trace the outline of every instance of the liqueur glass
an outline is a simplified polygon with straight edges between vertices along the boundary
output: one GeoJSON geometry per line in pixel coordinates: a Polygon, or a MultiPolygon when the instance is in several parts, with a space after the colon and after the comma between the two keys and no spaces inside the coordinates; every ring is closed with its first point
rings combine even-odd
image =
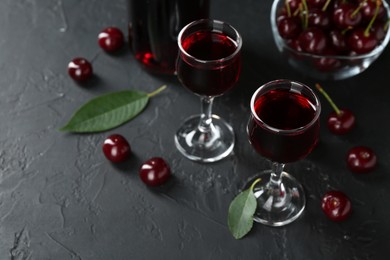
{"type": "Polygon", "coordinates": [[[176,66],[178,78],[182,84],[193,93],[199,96],[201,101],[201,111],[200,115],[195,115],[188,118],[177,131],[175,135],[175,145],[182,154],[189,159],[202,162],[213,162],[224,158],[232,152],[235,141],[234,133],[232,127],[223,119],[216,115],[212,114],[212,106],[214,98],[223,94],[234,86],[238,80],[241,67],[241,53],[242,40],[237,30],[230,25],[221,21],[206,19],[197,20],[185,26],[180,32],[178,38],[179,53],[176,66]]]}
{"type": "Polygon", "coordinates": [[[292,222],[300,216],[304,210],[306,201],[303,187],[293,176],[284,171],[285,164],[298,161],[304,158],[311,152],[318,142],[320,127],[319,118],[321,107],[318,97],[309,87],[301,83],[288,80],[275,80],[261,86],[254,93],[250,102],[251,113],[247,127],[248,138],[252,146],[258,153],[272,162],[272,169],[257,173],[248,183],[248,188],[254,180],[261,178],[260,182],[255,185],[253,191],[257,201],[257,207],[254,217],[255,221],[271,226],[282,226],[292,222]]]}

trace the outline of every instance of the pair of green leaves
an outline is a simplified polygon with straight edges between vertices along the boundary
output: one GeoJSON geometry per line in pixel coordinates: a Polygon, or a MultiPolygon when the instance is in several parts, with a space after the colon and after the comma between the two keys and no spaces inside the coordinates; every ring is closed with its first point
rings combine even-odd
{"type": "Polygon", "coordinates": [[[228,218],[228,227],[234,238],[239,239],[243,237],[252,229],[253,225],[253,216],[255,212],[257,205],[257,201],[253,191],[254,187],[257,183],[261,181],[261,178],[257,178],[248,189],[240,193],[234,198],[229,207],[228,218]]]}
{"type": "Polygon", "coordinates": [[[102,132],[114,128],[136,117],[146,106],[150,98],[164,90],[166,87],[165,85],[151,93],[147,93],[140,91],[134,91],[128,90],[111,93],[97,97],[89,101],[78,109],[66,125],[59,130],[63,131],[81,133],[102,132]]]}
{"type": "MultiPolygon", "coordinates": [[[[128,90],[111,93],[97,97],[89,101],[78,109],[66,125],[59,130],[63,131],[81,133],[102,132],[114,128],[136,117],[146,106],[150,98],[164,90],[166,87],[165,85],[151,93],[147,93],[139,91],[132,91],[128,90]]],[[[235,238],[239,239],[246,235],[251,229],[253,225],[253,215],[257,206],[257,202],[253,192],[254,185],[261,180],[257,178],[252,184],[250,188],[237,195],[231,203],[229,208],[228,223],[229,229],[235,238]]]]}

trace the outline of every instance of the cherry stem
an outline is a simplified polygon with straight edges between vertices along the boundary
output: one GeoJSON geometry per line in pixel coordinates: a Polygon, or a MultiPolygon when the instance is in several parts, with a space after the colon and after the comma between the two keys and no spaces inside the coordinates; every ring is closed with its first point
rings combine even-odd
{"type": "Polygon", "coordinates": [[[308,11],[309,12],[306,0],[302,0],[303,10],[303,12],[302,12],[304,20],[302,21],[304,21],[303,26],[305,30],[308,26],[308,19],[309,15],[308,11]]]}
{"type": "Polygon", "coordinates": [[[261,178],[258,178],[251,184],[250,189],[252,192],[253,190],[255,185],[261,181],[261,178]]]}
{"type": "Polygon", "coordinates": [[[389,29],[390,23],[390,17],[386,23],[385,22],[384,28],[383,28],[385,32],[389,29]]]}
{"type": "Polygon", "coordinates": [[[329,5],[331,1],[332,0],[327,0],[322,8],[322,11],[325,12],[329,5]]]}
{"type": "Polygon", "coordinates": [[[342,33],[340,34],[345,35],[346,33],[346,32],[354,28],[351,26],[349,26],[340,32],[342,33]]]}
{"type": "Polygon", "coordinates": [[[293,16],[297,16],[301,11],[302,13],[302,5],[303,4],[299,3],[298,7],[293,14],[293,16]]]}
{"type": "Polygon", "coordinates": [[[368,0],[365,0],[361,2],[351,15],[350,17],[353,18],[360,10],[367,1],[368,0]]]}
{"type": "Polygon", "coordinates": [[[338,116],[339,114],[340,116],[341,112],[340,109],[339,109],[330,97],[317,82],[315,85],[318,90],[325,97],[332,107],[338,116]]]}
{"type": "Polygon", "coordinates": [[[369,36],[370,30],[372,26],[376,19],[379,12],[379,9],[381,4],[381,0],[377,0],[376,3],[376,7],[374,15],[367,26],[367,27],[364,32],[364,36],[367,37],[369,36]]]}
{"type": "Polygon", "coordinates": [[[158,94],[164,90],[166,89],[167,85],[164,85],[162,86],[156,90],[152,92],[147,94],[148,97],[152,97],[158,94]]]}
{"type": "Polygon", "coordinates": [[[289,0],[285,0],[285,4],[287,12],[288,17],[291,17],[291,9],[289,4],[289,0]]]}

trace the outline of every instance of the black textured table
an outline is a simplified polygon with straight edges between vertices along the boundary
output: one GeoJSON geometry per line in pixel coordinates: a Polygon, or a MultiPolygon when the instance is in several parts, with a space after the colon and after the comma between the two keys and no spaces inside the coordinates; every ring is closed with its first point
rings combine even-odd
{"type": "Polygon", "coordinates": [[[390,242],[390,180],[389,89],[390,48],[368,70],[353,78],[334,82],[320,82],[339,105],[353,110],[357,117],[357,126],[351,134],[341,137],[330,134],[325,125],[325,119],[332,110],[322,97],[323,110],[320,143],[312,153],[303,161],[287,165],[287,169],[304,185],[308,201],[305,212],[299,220],[285,227],[273,228],[257,224],[243,240],[234,240],[227,227],[227,213],[229,204],[247,179],[256,172],[269,167],[269,163],[255,152],[248,142],[245,128],[249,113],[249,100],[255,89],[265,82],[279,78],[289,78],[314,86],[316,80],[295,71],[283,59],[275,47],[270,28],[269,15],[272,1],[245,0],[237,1],[212,0],[211,17],[229,22],[239,30],[243,38],[243,68],[239,82],[233,90],[215,101],[214,112],[228,120],[234,127],[237,139],[234,153],[228,158],[213,164],[194,163],[184,158],[175,147],[172,135],[186,117],[199,112],[199,99],[182,87],[174,77],[162,77],[150,74],[141,68],[127,49],[116,55],[107,55],[97,46],[97,34],[106,26],[117,26],[126,32],[127,18],[125,1],[29,0],[2,0],[0,4],[0,131],[0,259],[224,259],[387,259],[390,242]],[[168,85],[167,90],[152,99],[144,112],[132,121],[114,130],[97,134],[67,134],[59,131],[77,108],[90,99],[109,92],[127,89],[134,89],[150,92],[164,84],[168,85]],[[138,170],[142,162],[154,156],[162,156],[169,162],[174,178],[165,186],[155,189],[146,188],[138,176],[138,170]],[[338,223],[328,220],[321,210],[320,201],[323,194],[330,189],[342,190],[352,199],[353,213],[347,221],[338,223]],[[365,145],[374,148],[378,157],[378,166],[371,174],[357,176],[348,170],[345,161],[347,150],[356,145],[365,145]],[[101,150],[102,141],[110,133],[120,133],[128,139],[133,149],[133,157],[126,163],[117,167],[106,160],[101,150]],[[92,60],[96,77],[85,86],[79,86],[69,78],[66,68],[69,61],[78,55],[92,60]]]}

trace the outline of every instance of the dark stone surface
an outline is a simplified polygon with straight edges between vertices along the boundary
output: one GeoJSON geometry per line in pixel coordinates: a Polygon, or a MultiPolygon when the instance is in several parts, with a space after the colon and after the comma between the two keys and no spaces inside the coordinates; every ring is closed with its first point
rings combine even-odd
{"type": "MultiPolygon", "coordinates": [[[[248,0],[234,1],[212,0],[211,17],[230,22],[240,31],[244,39],[242,75],[236,88],[215,101],[214,111],[233,124],[237,138],[234,154],[221,162],[210,164],[194,163],[182,157],[174,146],[173,134],[185,118],[199,111],[199,99],[180,86],[176,78],[153,76],[140,68],[128,50],[116,55],[109,55],[101,51],[97,44],[97,34],[104,27],[115,25],[126,31],[127,22],[125,1],[69,0],[2,0],[0,4],[0,132],[0,259],[308,259],[387,259],[389,244],[390,154],[390,127],[388,114],[390,109],[388,80],[390,63],[389,49],[365,72],[351,79],[334,82],[320,82],[339,105],[353,110],[357,117],[357,126],[352,133],[342,137],[331,135],[323,123],[320,144],[305,160],[287,166],[287,170],[302,182],[307,192],[308,202],[304,215],[297,222],[281,228],[272,228],[257,224],[247,237],[238,241],[231,236],[227,228],[227,210],[230,202],[248,177],[258,171],[269,167],[268,162],[255,153],[247,141],[245,126],[249,113],[248,103],[251,95],[256,88],[267,81],[279,78],[288,78],[304,82],[313,86],[316,81],[293,70],[280,56],[273,42],[269,19],[271,1],[248,0]],[[150,92],[164,84],[170,87],[163,93],[153,98],[144,112],[131,122],[106,133],[77,135],[60,133],[57,129],[63,126],[77,108],[91,98],[111,91],[134,89],[150,92]],[[170,163],[174,177],[166,186],[156,189],[148,189],[138,178],[138,169],[141,163],[153,156],[163,156],[170,163]],[[342,190],[352,199],[353,213],[350,219],[342,223],[328,221],[320,208],[320,197],[329,189],[342,190]],[[368,145],[377,152],[379,163],[375,171],[366,175],[351,174],[346,167],[345,160],[347,149],[357,145],[368,145]],[[109,133],[120,133],[128,139],[135,154],[129,162],[119,166],[112,165],[104,157],[101,151],[102,142],[109,133]],[[92,60],[96,78],[85,86],[79,86],[70,79],[66,70],[67,63],[78,55],[92,60]]],[[[323,104],[322,123],[331,109],[322,98],[323,104]]]]}

